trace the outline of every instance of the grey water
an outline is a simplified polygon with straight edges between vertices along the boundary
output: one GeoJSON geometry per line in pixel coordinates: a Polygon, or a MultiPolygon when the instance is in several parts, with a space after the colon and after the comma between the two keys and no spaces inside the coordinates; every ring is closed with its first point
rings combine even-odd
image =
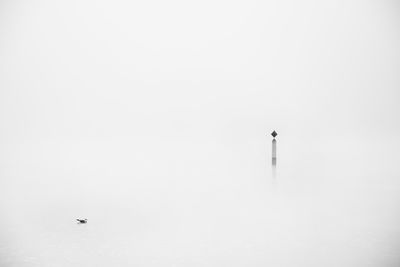
{"type": "Polygon", "coordinates": [[[395,142],[386,143],[357,138],[309,140],[300,140],[287,136],[277,140],[278,160],[274,171],[271,165],[271,140],[262,134],[237,140],[209,139],[205,141],[189,137],[167,138],[144,137],[139,141],[93,139],[82,142],[68,143],[57,140],[15,145],[7,157],[2,157],[2,173],[0,201],[0,266],[185,266],[398,266],[400,259],[400,179],[400,169],[394,156],[398,155],[399,144],[395,142]],[[76,224],[76,218],[88,218],[88,224],[76,224]]]}

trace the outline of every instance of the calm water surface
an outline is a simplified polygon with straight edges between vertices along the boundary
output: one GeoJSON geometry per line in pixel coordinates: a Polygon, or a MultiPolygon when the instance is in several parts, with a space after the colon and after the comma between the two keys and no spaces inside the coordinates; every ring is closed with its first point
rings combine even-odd
{"type": "Polygon", "coordinates": [[[286,145],[278,139],[278,165],[274,176],[270,164],[270,143],[261,139],[235,144],[217,142],[204,144],[188,140],[181,146],[167,146],[149,141],[143,145],[126,144],[117,149],[106,147],[106,154],[99,157],[94,145],[80,146],[82,153],[74,154],[74,147],[47,145],[38,157],[33,156],[39,147],[32,146],[15,148],[15,154],[3,159],[3,186],[1,199],[0,266],[222,266],[397,266],[400,262],[400,244],[399,211],[400,197],[399,168],[392,156],[396,154],[396,145],[389,144],[368,146],[360,141],[345,144],[323,142],[313,145],[287,141],[286,145]],[[118,157],[123,148],[137,152],[118,157]],[[88,224],[77,224],[75,218],[88,218],[88,224]],[[344,145],[348,147],[348,153],[342,153],[344,145]],[[173,149],[175,157],[167,157],[173,149]]]}

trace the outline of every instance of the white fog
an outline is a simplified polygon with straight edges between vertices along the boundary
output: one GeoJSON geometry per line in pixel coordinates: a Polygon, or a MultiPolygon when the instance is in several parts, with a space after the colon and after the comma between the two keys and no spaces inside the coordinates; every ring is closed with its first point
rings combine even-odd
{"type": "Polygon", "coordinates": [[[283,1],[146,1],[49,1],[1,0],[0,5],[0,266],[10,267],[129,266],[294,266],[393,267],[400,265],[400,91],[400,5],[395,1],[283,1]],[[271,134],[274,129],[277,133],[277,166],[271,166],[271,134]],[[78,224],[76,219],[88,219],[87,224],[78,224]]]}

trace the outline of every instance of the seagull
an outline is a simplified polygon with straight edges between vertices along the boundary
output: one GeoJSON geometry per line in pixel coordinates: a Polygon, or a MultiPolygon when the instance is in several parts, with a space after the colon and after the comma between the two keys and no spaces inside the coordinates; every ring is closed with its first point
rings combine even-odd
{"type": "Polygon", "coordinates": [[[76,219],[78,222],[79,223],[83,224],[87,223],[87,219],[76,219]]]}

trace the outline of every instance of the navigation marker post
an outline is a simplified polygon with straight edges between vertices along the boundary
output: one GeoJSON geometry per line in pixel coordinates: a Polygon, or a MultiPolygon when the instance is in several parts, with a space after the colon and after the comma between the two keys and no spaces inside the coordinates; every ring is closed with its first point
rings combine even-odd
{"type": "Polygon", "coordinates": [[[275,166],[276,166],[277,161],[276,152],[277,148],[276,150],[276,140],[275,138],[277,135],[276,131],[274,131],[270,134],[273,136],[272,145],[272,165],[275,166]]]}

